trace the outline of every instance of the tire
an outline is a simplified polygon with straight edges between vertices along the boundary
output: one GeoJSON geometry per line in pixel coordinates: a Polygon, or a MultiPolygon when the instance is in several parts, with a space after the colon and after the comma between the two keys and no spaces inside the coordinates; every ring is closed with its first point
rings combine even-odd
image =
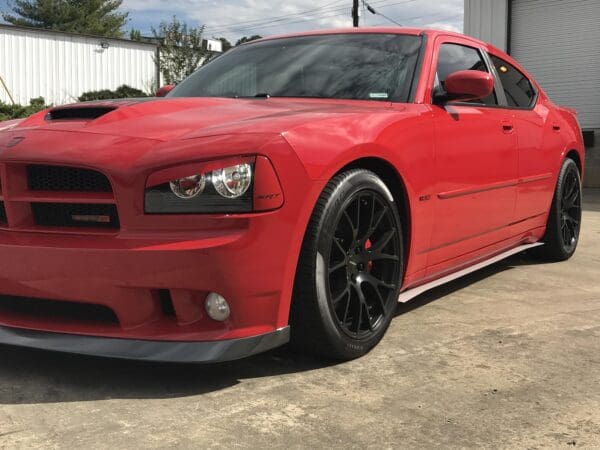
{"type": "Polygon", "coordinates": [[[546,244],[539,248],[538,256],[548,261],[564,261],[570,259],[575,252],[578,244],[581,224],[582,210],[581,206],[582,192],[580,173],[576,163],[571,159],[566,159],[561,167],[547,224],[546,232],[542,240],[546,244]]]}
{"type": "Polygon", "coordinates": [[[395,313],[403,272],[403,247],[401,223],[397,208],[389,189],[377,175],[367,170],[358,169],[338,174],[326,186],[315,207],[305,234],[295,281],[290,319],[292,348],[303,352],[339,360],[350,360],[366,354],[382,339],[395,313]]]}

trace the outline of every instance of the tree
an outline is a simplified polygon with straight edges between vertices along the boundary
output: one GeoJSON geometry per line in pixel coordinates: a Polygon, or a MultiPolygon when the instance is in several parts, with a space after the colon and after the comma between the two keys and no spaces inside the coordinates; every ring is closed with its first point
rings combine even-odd
{"type": "Polygon", "coordinates": [[[233,46],[229,40],[223,37],[217,39],[222,42],[222,52],[224,53],[231,49],[233,46]]]}
{"type": "Polygon", "coordinates": [[[129,39],[135,41],[142,41],[143,39],[141,31],[137,29],[131,29],[129,32],[129,39]]]}
{"type": "Polygon", "coordinates": [[[12,13],[6,13],[2,14],[3,19],[13,25],[47,29],[66,32],[70,32],[110,37],[123,37],[122,29],[127,22],[128,12],[118,12],[123,0],[15,0],[11,7],[12,13]]]}
{"type": "Polygon", "coordinates": [[[161,73],[166,84],[175,84],[194,72],[211,53],[202,46],[204,26],[198,28],[190,27],[185,23],[180,21],[174,16],[171,22],[162,22],[157,30],[153,28],[152,32],[155,38],[160,42],[159,61],[161,73]]]}
{"type": "Polygon", "coordinates": [[[235,45],[238,46],[247,42],[250,42],[254,40],[260,39],[263,37],[260,35],[253,35],[249,37],[245,36],[241,38],[237,41],[235,45]]]}

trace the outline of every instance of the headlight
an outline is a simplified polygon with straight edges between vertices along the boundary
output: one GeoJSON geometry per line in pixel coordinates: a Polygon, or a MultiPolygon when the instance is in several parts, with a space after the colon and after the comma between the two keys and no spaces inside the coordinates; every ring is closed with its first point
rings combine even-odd
{"type": "Polygon", "coordinates": [[[212,183],[218,193],[225,198],[237,198],[245,194],[248,190],[252,181],[252,168],[250,164],[239,164],[237,165],[218,170],[212,171],[212,183]]]}
{"type": "Polygon", "coordinates": [[[204,191],[206,184],[206,178],[204,174],[200,175],[194,175],[182,178],[169,182],[171,190],[177,197],[184,199],[191,199],[202,193],[204,191]]]}
{"type": "Polygon", "coordinates": [[[192,163],[160,170],[150,175],[146,183],[144,208],[146,214],[176,214],[241,213],[273,210],[283,206],[283,195],[278,178],[269,159],[260,155],[250,157],[244,156],[227,158],[220,160],[192,163]]]}

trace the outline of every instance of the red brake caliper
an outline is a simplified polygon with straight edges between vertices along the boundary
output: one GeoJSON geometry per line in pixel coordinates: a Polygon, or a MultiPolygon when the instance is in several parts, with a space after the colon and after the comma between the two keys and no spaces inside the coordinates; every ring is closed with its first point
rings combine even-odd
{"type": "MultiPolygon", "coordinates": [[[[370,239],[367,239],[366,243],[365,241],[365,250],[370,250],[372,246],[370,239]]],[[[373,266],[373,262],[371,261],[369,261],[367,267],[367,271],[369,272],[371,271],[373,266]]]]}

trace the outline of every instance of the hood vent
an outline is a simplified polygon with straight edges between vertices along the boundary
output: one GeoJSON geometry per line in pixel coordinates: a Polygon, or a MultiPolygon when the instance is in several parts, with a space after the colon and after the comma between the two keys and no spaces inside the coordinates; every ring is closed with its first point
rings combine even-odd
{"type": "Polygon", "coordinates": [[[105,115],[113,111],[118,108],[111,106],[80,106],[74,107],[57,108],[50,111],[46,116],[46,121],[71,120],[93,120],[105,115]]]}

